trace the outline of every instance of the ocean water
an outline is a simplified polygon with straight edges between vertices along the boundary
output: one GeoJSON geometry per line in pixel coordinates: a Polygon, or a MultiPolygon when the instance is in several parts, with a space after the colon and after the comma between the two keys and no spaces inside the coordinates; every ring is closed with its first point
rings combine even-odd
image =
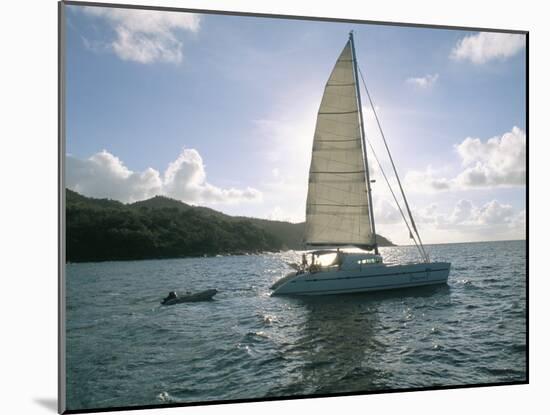
{"type": "MultiPolygon", "coordinates": [[[[448,285],[373,293],[312,297],[270,297],[270,285],[288,271],[287,261],[299,261],[301,253],[293,252],[244,256],[71,264],[67,264],[67,408],[76,409],[319,394],[518,381],[526,381],[526,249],[524,241],[428,245],[432,259],[453,262],[448,285]],[[215,287],[219,292],[213,301],[162,307],[158,303],[170,290],[193,291],[215,287]]],[[[412,247],[393,247],[380,250],[387,260],[405,261],[417,258],[412,247]]]]}

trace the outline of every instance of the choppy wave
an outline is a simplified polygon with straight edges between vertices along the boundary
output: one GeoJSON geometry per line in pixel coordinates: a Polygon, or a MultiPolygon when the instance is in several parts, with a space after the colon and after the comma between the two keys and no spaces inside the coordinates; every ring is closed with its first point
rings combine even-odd
{"type": "MultiPolygon", "coordinates": [[[[77,409],[308,394],[433,386],[523,381],[526,375],[526,308],[525,242],[495,242],[430,246],[431,258],[453,262],[448,286],[427,287],[398,291],[311,298],[270,297],[270,285],[288,270],[287,262],[299,261],[300,253],[145,261],[72,264],[67,269],[67,395],[69,409],[77,409]],[[220,292],[212,302],[160,307],[158,302],[171,290],[198,290],[216,287],[220,292]]],[[[409,247],[382,248],[382,254],[395,261],[414,260],[414,251],[409,247]]]]}

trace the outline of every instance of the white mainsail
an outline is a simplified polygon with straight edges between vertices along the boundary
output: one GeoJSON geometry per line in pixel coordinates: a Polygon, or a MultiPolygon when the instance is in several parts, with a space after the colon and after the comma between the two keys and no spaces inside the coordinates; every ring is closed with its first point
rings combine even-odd
{"type": "Polygon", "coordinates": [[[352,245],[371,248],[376,242],[371,228],[365,172],[366,167],[363,155],[359,108],[356,90],[351,41],[348,41],[337,61],[326,85],[317,118],[309,176],[309,184],[306,208],[305,242],[309,245],[352,245]]]}

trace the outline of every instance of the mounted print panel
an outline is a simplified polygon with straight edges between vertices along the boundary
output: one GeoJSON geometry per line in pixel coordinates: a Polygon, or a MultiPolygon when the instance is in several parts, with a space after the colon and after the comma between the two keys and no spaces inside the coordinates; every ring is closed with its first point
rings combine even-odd
{"type": "Polygon", "coordinates": [[[527,383],[527,240],[526,236],[528,32],[191,10],[60,2],[60,216],[61,220],[60,331],[60,413],[286,399],[527,383]]]}

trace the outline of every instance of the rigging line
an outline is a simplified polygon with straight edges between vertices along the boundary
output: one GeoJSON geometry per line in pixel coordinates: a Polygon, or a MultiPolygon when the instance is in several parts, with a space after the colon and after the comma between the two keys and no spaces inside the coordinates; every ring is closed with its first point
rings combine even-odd
{"type": "Polygon", "coordinates": [[[404,213],[399,203],[391,185],[387,176],[382,166],[370,141],[366,138],[367,143],[368,143],[374,157],[386,182],[396,204],[409,232],[411,239],[413,239],[415,245],[419,252],[421,257],[425,260],[425,254],[420,248],[417,242],[411,229],[404,213]]]}
{"type": "Polygon", "coordinates": [[[429,259],[422,242],[413,217],[404,191],[396,168],[384,134],[373,102],[368,89],[365,82],[363,75],[360,69],[358,68],[363,85],[365,89],[372,109],[376,119],[379,130],[383,139],[384,144],[389,156],[390,161],[397,179],[398,184],[401,191],[404,202],[413,228],[418,238],[418,240],[424,254],[424,258],[427,263],[429,259]]]}

